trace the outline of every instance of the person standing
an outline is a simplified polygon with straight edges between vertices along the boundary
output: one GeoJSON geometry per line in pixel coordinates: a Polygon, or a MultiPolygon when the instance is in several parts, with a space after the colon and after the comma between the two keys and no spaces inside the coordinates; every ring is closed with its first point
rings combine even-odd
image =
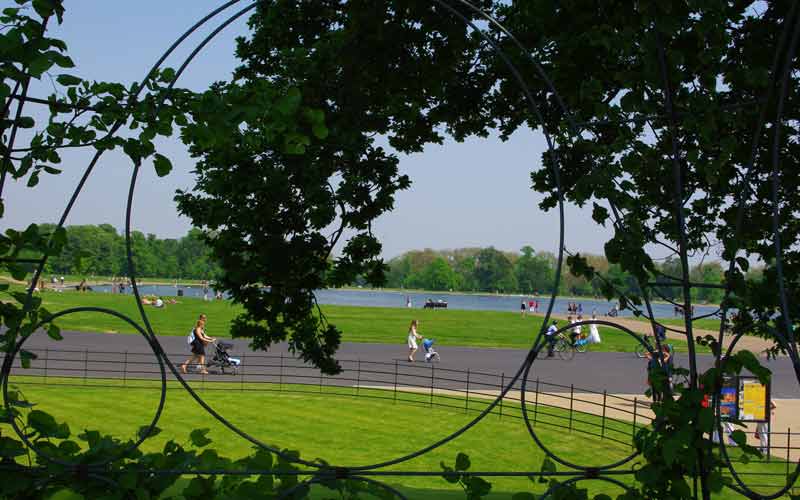
{"type": "MultiPolygon", "coordinates": [[[[767,453],[769,449],[770,429],[768,421],[758,423],[756,428],[755,435],[756,439],[759,439],[760,443],[760,447],[759,448],[762,453],[767,453]]],[[[771,415],[774,415],[777,406],[771,398],[770,400],[770,409],[771,415]]]]}
{"type": "Polygon", "coordinates": [[[419,322],[415,319],[411,321],[408,333],[407,342],[409,350],[408,359],[409,362],[414,362],[414,355],[418,348],[417,340],[422,339],[422,336],[417,332],[419,322]]]}
{"type": "Polygon", "coordinates": [[[203,300],[208,302],[209,298],[209,285],[207,280],[203,280],[203,284],[202,282],[203,288],[202,287],[203,295],[203,300]]]}
{"type": "Polygon", "coordinates": [[[524,299],[522,299],[520,308],[521,316],[521,317],[525,317],[527,313],[527,309],[526,304],[524,299]]]}

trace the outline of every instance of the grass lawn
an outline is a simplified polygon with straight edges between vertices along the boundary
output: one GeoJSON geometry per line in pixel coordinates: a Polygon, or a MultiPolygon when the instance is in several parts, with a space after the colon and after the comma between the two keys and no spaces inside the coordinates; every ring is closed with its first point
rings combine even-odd
{"type": "MultiPolygon", "coordinates": [[[[205,401],[246,432],[278,447],[299,450],[305,459],[323,458],[331,463],[346,466],[364,465],[399,457],[428,445],[460,428],[475,416],[476,412],[464,412],[464,399],[435,396],[433,407],[427,394],[406,394],[397,402],[387,398],[388,392],[362,389],[356,398],[352,388],[331,388],[319,393],[316,388],[283,386],[283,393],[268,384],[236,386],[200,391],[205,401]],[[438,404],[451,404],[455,407],[442,407],[438,404]]],[[[127,382],[137,384],[141,388],[99,387],[93,383],[119,384],[119,381],[89,381],[89,385],[76,387],[73,382],[51,378],[49,385],[33,385],[34,378],[14,377],[9,384],[21,389],[27,399],[69,425],[74,434],[91,428],[122,438],[131,437],[139,426],[149,423],[157,403],[158,393],[150,381],[127,382]]],[[[440,461],[451,464],[459,451],[469,453],[474,471],[538,471],[545,454],[533,442],[520,419],[511,417],[512,405],[506,404],[502,418],[497,408],[476,426],[449,443],[419,457],[383,470],[402,471],[438,471],[440,461]]],[[[600,417],[575,413],[576,423],[572,431],[554,426],[564,424],[567,410],[539,408],[536,431],[544,443],[562,457],[586,465],[601,465],[629,455],[631,447],[627,444],[585,434],[600,425],[600,417]]],[[[250,444],[237,436],[204,411],[180,388],[169,386],[165,410],[158,424],[162,432],[144,443],[143,450],[159,450],[168,439],[185,440],[193,429],[210,428],[211,447],[224,456],[237,459],[252,452],[250,444]]],[[[386,477],[385,482],[397,487],[412,499],[464,499],[458,486],[451,485],[439,477],[386,477]]],[[[543,485],[531,483],[527,478],[499,478],[488,478],[493,485],[491,499],[509,498],[513,493],[523,491],[544,492],[543,485]]],[[[605,493],[614,497],[621,492],[617,487],[598,481],[581,483],[594,494],[605,493]]],[[[627,436],[631,423],[606,421],[606,428],[616,427],[627,436]]],[[[727,491],[713,498],[739,498],[727,491]]],[[[481,401],[471,400],[475,410],[481,409],[481,401]]],[[[756,464],[751,464],[740,470],[755,471],[756,464]]],[[[785,464],[776,460],[774,470],[779,470],[785,464]]],[[[777,481],[773,478],[758,476],[759,481],[777,481]]]]}
{"type": "MultiPolygon", "coordinates": [[[[330,322],[337,325],[343,332],[343,342],[354,342],[404,344],[409,321],[415,318],[421,321],[421,334],[435,338],[442,344],[457,346],[503,348],[529,348],[541,325],[541,318],[530,316],[524,318],[513,312],[410,309],[322,305],[322,310],[330,322]]],[[[159,309],[147,306],[148,317],[156,333],[162,335],[186,335],[201,311],[209,316],[208,330],[211,335],[227,337],[230,322],[242,309],[228,301],[204,301],[198,298],[183,297],[178,304],[159,309]]],[[[80,306],[94,306],[108,308],[127,315],[141,324],[138,310],[132,296],[89,292],[47,292],[42,295],[43,305],[53,312],[80,306]]],[[[133,327],[114,317],[97,313],[78,313],[58,319],[56,323],[63,329],[85,331],[119,333],[134,333],[133,327]]],[[[635,349],[637,341],[616,329],[601,327],[600,332],[603,342],[599,345],[590,346],[590,350],[601,351],[630,352],[635,349]]],[[[686,342],[672,341],[678,352],[686,352],[686,342]]]]}

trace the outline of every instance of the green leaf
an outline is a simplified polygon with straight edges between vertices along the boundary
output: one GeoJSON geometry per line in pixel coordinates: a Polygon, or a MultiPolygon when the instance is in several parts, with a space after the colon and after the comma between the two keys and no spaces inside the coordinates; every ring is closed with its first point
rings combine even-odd
{"type": "Polygon", "coordinates": [[[203,447],[213,442],[205,436],[210,432],[210,428],[204,428],[202,429],[196,429],[190,433],[190,439],[192,443],[195,447],[203,447]]]}
{"type": "Polygon", "coordinates": [[[32,128],[35,126],[35,122],[33,118],[28,116],[21,116],[16,122],[16,123],[19,127],[20,128],[27,129],[32,128]]]}
{"type": "Polygon", "coordinates": [[[163,177],[169,174],[172,169],[172,165],[169,159],[162,155],[158,153],[154,154],[154,165],[156,172],[159,177],[163,177]]]}
{"type": "Polygon", "coordinates": [[[42,74],[52,67],[54,61],[50,58],[43,54],[42,54],[31,62],[28,67],[28,72],[32,77],[36,78],[40,78],[42,74]]]}
{"type": "Polygon", "coordinates": [[[329,131],[327,127],[323,124],[314,124],[312,127],[312,132],[316,138],[320,139],[324,139],[328,137],[329,131]]]}
{"type": "Polygon", "coordinates": [[[487,481],[480,477],[472,476],[467,479],[466,483],[472,495],[479,498],[485,496],[489,494],[491,490],[491,484],[487,481]]]}
{"type": "Polygon", "coordinates": [[[56,77],[56,81],[61,85],[66,86],[72,86],[79,85],[83,80],[75,76],[66,74],[61,74],[56,77]]]}
{"type": "Polygon", "coordinates": [[[445,474],[443,474],[443,478],[448,482],[452,484],[458,483],[460,479],[460,475],[455,473],[454,469],[448,466],[441,460],[440,466],[445,474]]]}
{"type": "Polygon", "coordinates": [[[24,349],[20,351],[20,360],[23,368],[30,368],[31,361],[37,359],[38,356],[34,353],[33,353],[24,349]]]}
{"type": "Polygon", "coordinates": [[[26,454],[26,449],[24,445],[20,442],[14,439],[4,436],[0,436],[0,456],[6,458],[12,458],[26,454]]]}
{"type": "MultiPolygon", "coordinates": [[[[549,458],[545,457],[543,460],[540,470],[543,474],[549,474],[557,472],[556,464],[549,458]]],[[[547,483],[548,479],[541,475],[538,479],[539,483],[547,483]]]]}
{"type": "Polygon", "coordinates": [[[39,171],[34,171],[30,176],[27,182],[27,186],[28,188],[32,188],[39,184],[39,171]]]}
{"type": "Polygon", "coordinates": [[[78,493],[73,490],[64,488],[57,491],[47,498],[50,500],[84,500],[85,497],[79,493],[78,493]]]}
{"type": "Polygon", "coordinates": [[[457,454],[455,465],[455,471],[466,471],[470,468],[471,464],[468,455],[462,452],[457,454]]]}
{"type": "Polygon", "coordinates": [[[287,95],[279,99],[275,107],[277,111],[286,116],[294,114],[300,106],[302,99],[302,97],[299,89],[293,87],[288,90],[287,95]]]}
{"type": "Polygon", "coordinates": [[[60,333],[60,328],[57,326],[51,323],[48,327],[47,329],[47,333],[49,337],[53,339],[59,341],[64,339],[60,333]]]}
{"type": "Polygon", "coordinates": [[[161,433],[162,430],[159,427],[155,426],[150,431],[150,426],[141,426],[137,431],[136,435],[139,440],[149,431],[148,438],[153,437],[161,433]]]}
{"type": "Polygon", "coordinates": [[[28,414],[27,421],[29,426],[43,436],[48,437],[58,432],[58,425],[53,416],[40,410],[33,410],[28,414]]]}

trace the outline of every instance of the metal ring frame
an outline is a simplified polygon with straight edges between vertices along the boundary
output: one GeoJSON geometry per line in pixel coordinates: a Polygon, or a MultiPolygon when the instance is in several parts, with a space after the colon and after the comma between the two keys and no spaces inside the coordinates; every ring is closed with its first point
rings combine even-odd
{"type": "MultiPolygon", "coordinates": [[[[415,452],[374,464],[334,468],[339,472],[331,477],[331,467],[289,456],[239,429],[211,407],[194,391],[167,357],[153,330],[140,300],[131,245],[132,205],[140,164],[134,163],[126,206],[125,229],[127,260],[133,292],[144,327],[125,315],[109,309],[91,307],[75,308],[59,312],[39,323],[36,328],[67,314],[86,311],[112,315],[129,323],[145,338],[159,363],[162,384],[158,408],[147,430],[127,451],[137,448],[148,437],[160,418],[166,399],[166,368],[207,412],[229,429],[252,444],[310,469],[286,474],[311,476],[308,480],[299,483],[296,488],[308,487],[326,478],[344,478],[376,484],[399,498],[405,498],[401,492],[368,476],[439,476],[440,472],[422,472],[378,471],[383,468],[408,461],[453,440],[473,427],[492,411],[518,381],[521,385],[521,406],[526,426],[534,442],[549,457],[572,470],[549,474],[537,472],[480,472],[467,475],[500,476],[552,476],[569,477],[560,487],[591,479],[606,481],[627,489],[627,485],[612,477],[635,472],[618,468],[635,458],[636,454],[604,466],[590,467],[572,463],[548,450],[536,434],[528,416],[525,401],[527,377],[540,351],[545,345],[544,334],[555,304],[565,250],[564,194],[561,186],[558,154],[552,136],[542,127],[548,151],[555,160],[551,166],[558,197],[559,223],[559,248],[553,289],[540,331],[536,337],[526,359],[495,400],[462,428],[415,452]]],[[[784,103],[788,92],[789,75],[800,35],[800,18],[797,11],[797,2],[793,2],[773,60],[772,75],[777,82],[777,68],[783,68],[772,150],[772,178],[773,230],[779,293],[786,336],[778,328],[775,333],[781,345],[788,353],[800,382],[800,362],[790,319],[781,261],[782,250],[778,223],[780,210],[777,199],[780,137],[784,103]],[[782,66],[779,55],[784,49],[786,53],[782,66]]],[[[429,0],[434,4],[446,10],[480,36],[503,62],[522,91],[531,113],[544,123],[529,86],[519,71],[495,41],[456,8],[466,8],[503,33],[534,68],[554,97],[575,136],[582,132],[546,73],[520,41],[494,17],[465,0],[429,0]]],[[[167,89],[172,89],[188,66],[219,33],[259,5],[253,0],[229,0],[193,25],[170,46],[149,71],[145,79],[130,97],[132,103],[168,57],[193,34],[236,4],[249,3],[223,21],[193,49],[178,69],[167,89]]],[[[670,133],[673,139],[672,157],[676,193],[684,192],[678,162],[679,150],[674,132],[677,114],[674,109],[662,42],[658,39],[658,54],[670,133]]],[[[750,179],[772,92],[770,85],[759,120],[754,131],[750,161],[741,182],[743,188],[737,200],[736,237],[740,234],[743,222],[744,201],[751,188],[750,179]]],[[[735,471],[728,457],[724,439],[720,439],[720,450],[736,483],[729,488],[751,498],[774,499],[786,493],[800,475],[799,463],[786,484],[778,491],[766,496],[752,491],[735,471]]],[[[691,311],[690,288],[685,240],[686,234],[680,201],[676,201],[680,240],[679,252],[684,274],[671,285],[682,287],[685,311],[691,311]]],[[[56,227],[62,227],[104,151],[96,151],[69,200],[56,227]]],[[[27,338],[22,338],[5,358],[0,373],[5,406],[9,409],[8,382],[14,360],[27,338]]],[[[690,385],[697,387],[697,371],[691,325],[692,318],[685,312],[687,342],[690,354],[690,385]]],[[[13,428],[26,445],[43,458],[66,467],[78,467],[50,456],[35,447],[12,419],[13,428]]],[[[637,334],[615,323],[599,320],[577,322],[579,326],[595,324],[617,328],[632,336],[654,355],[650,346],[637,334]]],[[[90,465],[91,477],[103,481],[104,466],[119,457],[108,457],[103,461],[90,465]]],[[[635,312],[650,320],[653,330],[659,324],[654,317],[649,296],[645,293],[646,313],[634,308],[635,312]]],[[[723,363],[741,337],[741,332],[733,337],[724,355],[716,354],[716,367],[723,363]]],[[[120,119],[109,129],[108,136],[114,136],[124,125],[126,120],[120,119]]],[[[32,284],[38,281],[46,263],[46,255],[35,270],[32,284]]],[[[31,284],[23,310],[31,310],[33,288],[31,284]]],[[[729,307],[724,299],[719,314],[724,319],[729,307]]],[[[723,319],[717,341],[722,345],[725,324],[723,319]]],[[[192,470],[167,471],[172,474],[197,474],[192,470]]],[[[250,474],[269,473],[280,475],[280,471],[246,471],[250,474]]],[[[18,105],[38,100],[23,96],[18,105]]],[[[212,471],[216,474],[238,474],[238,471],[212,471]]],[[[549,497],[558,487],[548,489],[542,498],[549,497]]],[[[158,111],[168,97],[166,93],[154,112],[158,111]]],[[[719,410],[719,398],[715,396],[713,405],[719,410]]],[[[722,430],[717,410],[716,428],[722,430]]],[[[725,291],[725,300],[731,295],[729,286],[725,291]]],[[[287,497],[295,492],[293,488],[282,496],[287,497]]],[[[735,264],[732,259],[728,270],[732,272],[735,264]]],[[[656,351],[661,349],[656,337],[656,351]]]]}

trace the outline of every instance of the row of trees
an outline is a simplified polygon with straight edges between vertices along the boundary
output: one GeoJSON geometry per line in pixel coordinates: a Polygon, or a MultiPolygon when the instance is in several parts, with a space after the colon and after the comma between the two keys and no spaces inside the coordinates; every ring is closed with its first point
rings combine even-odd
{"type": "MultiPolygon", "coordinates": [[[[412,288],[434,290],[476,291],[510,293],[552,293],[557,263],[555,255],[549,252],[535,251],[531,246],[525,246],[518,252],[503,252],[492,247],[484,248],[464,248],[453,250],[414,250],[388,261],[387,286],[398,288],[412,288]]],[[[558,293],[574,295],[595,296],[602,295],[602,281],[610,281],[627,293],[638,292],[636,281],[616,264],[610,264],[605,257],[597,255],[583,255],[586,260],[603,278],[597,277],[590,280],[572,273],[564,265],[558,293]]],[[[665,298],[674,299],[679,297],[680,289],[669,285],[669,276],[680,276],[680,262],[676,259],[668,259],[656,266],[660,273],[653,280],[664,285],[657,287],[657,293],[665,298]]],[[[720,262],[710,262],[695,265],[691,270],[690,277],[693,282],[712,284],[722,284],[723,270],[720,262]]],[[[694,291],[696,301],[717,302],[722,299],[722,290],[714,288],[699,288],[694,291]]]]}
{"type": "MultiPolygon", "coordinates": [[[[200,279],[211,279],[218,274],[219,268],[216,262],[210,258],[209,250],[202,238],[200,229],[192,229],[181,239],[160,239],[153,234],[147,234],[137,231],[131,232],[134,261],[137,276],[149,277],[200,279]]],[[[124,276],[129,274],[124,235],[119,234],[115,228],[107,223],[99,225],[75,225],[66,228],[66,243],[62,254],[49,258],[44,274],[87,274],[109,276],[124,276]]],[[[53,231],[55,226],[45,224],[40,226],[40,230],[44,233],[53,231]]]]}
{"type": "MultiPolygon", "coordinates": [[[[441,291],[449,290],[512,293],[552,293],[557,261],[554,254],[524,246],[519,253],[501,251],[494,248],[464,248],[452,250],[413,250],[388,261],[387,286],[397,288],[411,288],[441,291]]],[[[138,275],[145,277],[210,279],[218,275],[220,267],[211,256],[200,230],[192,229],[181,239],[160,239],[155,235],[132,231],[132,246],[138,275]]],[[[65,250],[48,261],[46,273],[65,274],[128,275],[124,236],[109,224],[68,226],[65,250]]],[[[588,296],[602,295],[602,280],[611,280],[627,293],[636,291],[635,279],[602,256],[585,255],[588,264],[604,276],[590,280],[573,274],[564,265],[558,293],[588,296]]],[[[659,294],[670,299],[677,298],[680,290],[667,285],[670,276],[680,276],[680,262],[675,259],[667,259],[657,267],[663,275],[655,276],[655,282],[665,283],[657,289],[659,294]]],[[[718,284],[722,282],[723,268],[717,261],[694,266],[691,271],[692,282],[718,284]]],[[[696,300],[718,302],[721,298],[721,289],[701,288],[694,291],[696,300]]],[[[52,231],[54,226],[46,224],[39,226],[42,232],[52,231]]]]}

